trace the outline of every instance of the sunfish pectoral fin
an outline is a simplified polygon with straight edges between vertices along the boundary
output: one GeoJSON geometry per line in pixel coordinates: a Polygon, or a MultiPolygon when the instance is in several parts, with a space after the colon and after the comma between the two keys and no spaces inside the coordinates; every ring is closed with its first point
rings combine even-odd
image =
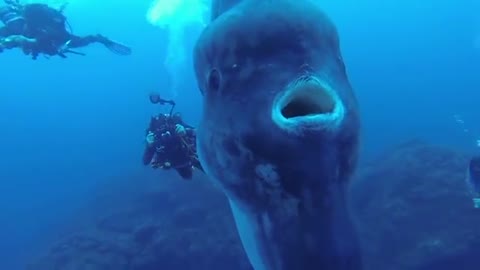
{"type": "Polygon", "coordinates": [[[261,256],[261,249],[258,244],[258,239],[256,239],[260,233],[259,228],[257,223],[253,222],[251,217],[244,211],[237,206],[236,203],[229,199],[229,202],[232,212],[242,244],[249,260],[255,270],[268,270],[261,256]]]}
{"type": "Polygon", "coordinates": [[[239,3],[243,1],[244,0],[213,0],[211,6],[211,18],[212,22],[214,20],[222,14],[230,9],[239,3]]]}

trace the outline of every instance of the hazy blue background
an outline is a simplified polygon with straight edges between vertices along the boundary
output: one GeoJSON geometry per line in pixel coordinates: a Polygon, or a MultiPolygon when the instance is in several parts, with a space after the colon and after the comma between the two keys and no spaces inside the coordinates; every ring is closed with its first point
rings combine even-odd
{"type": "MultiPolygon", "coordinates": [[[[154,89],[168,93],[169,80],[163,66],[168,36],[165,31],[149,24],[144,17],[151,2],[146,0],[126,1],[89,1],[73,0],[66,12],[76,34],[101,33],[134,47],[131,57],[119,57],[99,46],[85,47],[86,57],[72,55],[67,59],[52,58],[33,61],[16,51],[9,51],[0,55],[0,75],[3,83],[0,89],[0,269],[19,270],[21,262],[43,247],[59,233],[65,230],[64,226],[88,200],[98,186],[113,180],[119,175],[142,175],[161,174],[142,167],[140,160],[143,146],[143,135],[150,116],[159,109],[148,103],[147,94],[154,89]]],[[[480,12],[480,7],[471,0],[445,1],[431,0],[385,1],[323,0],[326,10],[337,25],[341,36],[341,43],[350,78],[361,104],[363,122],[364,154],[368,155],[399,141],[419,136],[434,142],[453,146],[465,151],[474,151],[473,132],[465,133],[452,116],[459,113],[471,130],[480,130],[479,120],[480,116],[480,51],[478,39],[480,32],[480,21],[474,21],[480,12]]],[[[185,89],[179,95],[177,102],[187,121],[196,124],[201,105],[192,72],[184,73],[185,89]]],[[[193,46],[187,40],[185,46],[193,46]]]]}

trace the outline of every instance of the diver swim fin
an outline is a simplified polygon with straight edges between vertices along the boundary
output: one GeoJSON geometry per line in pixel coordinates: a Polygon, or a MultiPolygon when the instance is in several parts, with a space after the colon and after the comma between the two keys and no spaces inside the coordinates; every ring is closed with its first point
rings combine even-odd
{"type": "Polygon", "coordinates": [[[131,48],[128,47],[128,46],[115,42],[111,40],[105,40],[107,41],[103,42],[104,46],[114,53],[120,55],[125,55],[123,56],[130,55],[131,55],[131,48]]]}

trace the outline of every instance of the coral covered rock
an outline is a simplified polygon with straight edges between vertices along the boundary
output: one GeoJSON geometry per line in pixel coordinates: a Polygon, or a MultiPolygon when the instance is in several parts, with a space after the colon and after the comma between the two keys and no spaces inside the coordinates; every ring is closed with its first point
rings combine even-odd
{"type": "Polygon", "coordinates": [[[411,141],[386,152],[361,168],[358,179],[352,187],[352,208],[357,218],[360,235],[364,244],[365,260],[368,269],[408,270],[439,269],[478,269],[475,256],[480,252],[480,211],[474,209],[465,185],[467,157],[451,150],[426,144],[420,141],[411,141]]]}
{"type": "MultiPolygon", "coordinates": [[[[419,141],[411,141],[386,151],[375,159],[361,166],[351,189],[351,205],[363,246],[366,270],[418,270],[443,269],[478,270],[476,260],[480,251],[480,211],[474,208],[465,186],[465,176],[467,157],[451,150],[426,144],[419,141]]],[[[213,269],[252,270],[240,243],[227,201],[222,194],[203,179],[185,182],[178,179],[137,180],[128,182],[133,186],[112,192],[113,188],[108,188],[108,195],[101,196],[103,203],[95,202],[95,222],[83,232],[66,238],[52,247],[47,254],[30,265],[28,270],[166,270],[174,269],[191,270],[213,269]]]]}

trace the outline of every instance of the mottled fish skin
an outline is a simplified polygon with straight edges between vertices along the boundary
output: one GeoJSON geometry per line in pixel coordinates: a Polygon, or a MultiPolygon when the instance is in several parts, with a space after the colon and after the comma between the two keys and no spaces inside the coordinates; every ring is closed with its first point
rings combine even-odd
{"type": "Polygon", "coordinates": [[[472,197],[473,204],[474,208],[480,208],[480,156],[475,156],[470,159],[469,165],[467,171],[467,178],[466,176],[467,187],[472,197]]]}
{"type": "Polygon", "coordinates": [[[347,76],[340,50],[337,29],[316,4],[307,0],[212,0],[212,20],[198,40],[194,53],[194,62],[198,85],[203,95],[203,113],[197,132],[197,140],[199,157],[210,179],[221,187],[228,198],[241,240],[250,261],[256,270],[361,270],[360,249],[347,206],[346,193],[348,183],[356,165],[360,125],[357,102],[347,76]]]}
{"type": "Polygon", "coordinates": [[[477,193],[480,197],[480,156],[475,156],[470,159],[469,166],[467,174],[467,180],[469,183],[471,187],[473,192],[477,193]]]}

